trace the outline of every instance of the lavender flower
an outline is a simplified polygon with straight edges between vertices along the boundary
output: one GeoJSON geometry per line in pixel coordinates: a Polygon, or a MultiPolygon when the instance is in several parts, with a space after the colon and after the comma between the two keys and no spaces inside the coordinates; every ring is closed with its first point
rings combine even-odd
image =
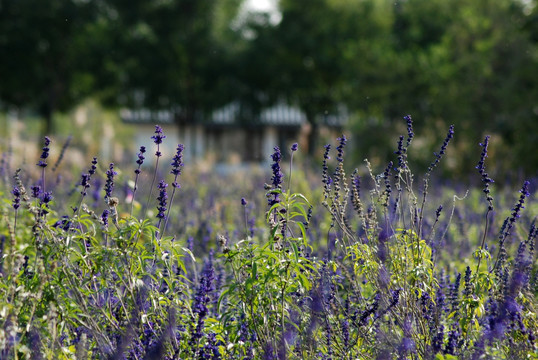
{"type": "Polygon", "coordinates": [[[291,150],[293,152],[294,152],[298,150],[298,143],[294,143],[293,145],[292,143],[291,150]]]}
{"type": "Polygon", "coordinates": [[[175,175],[174,181],[171,185],[175,188],[179,188],[180,186],[178,182],[177,184],[177,178],[181,173],[181,169],[184,165],[182,161],[183,156],[184,146],[183,144],[178,144],[176,153],[171,164],[172,166],[171,174],[175,175]]]}
{"type": "Polygon", "coordinates": [[[48,205],[52,200],[53,199],[52,192],[50,191],[48,192],[44,192],[41,198],[42,205],[43,204],[48,205]]]}
{"type": "Polygon", "coordinates": [[[406,119],[407,125],[408,137],[406,141],[406,145],[405,149],[407,150],[407,149],[410,145],[414,137],[413,126],[412,119],[411,115],[408,115],[404,116],[405,121],[406,119]]]}
{"type": "Polygon", "coordinates": [[[408,316],[404,322],[404,323],[402,327],[404,335],[404,337],[398,348],[399,351],[401,355],[407,355],[416,351],[416,345],[412,338],[412,324],[411,320],[408,316]]]}
{"type": "Polygon", "coordinates": [[[389,305],[388,309],[390,309],[397,305],[399,301],[400,293],[402,289],[400,288],[399,288],[395,290],[391,290],[391,301],[389,305]]]}
{"type": "Polygon", "coordinates": [[[244,197],[242,198],[241,199],[241,204],[242,206],[246,206],[247,205],[247,201],[244,197]]]}
{"type": "Polygon", "coordinates": [[[454,330],[449,331],[447,344],[446,345],[445,349],[445,353],[451,355],[456,355],[456,351],[458,347],[459,343],[459,339],[461,334],[457,328],[452,329],[454,330]]]}
{"type": "Polygon", "coordinates": [[[509,223],[512,224],[520,217],[521,210],[525,208],[524,206],[525,198],[530,196],[530,194],[528,190],[530,183],[529,181],[525,181],[520,191],[519,191],[521,194],[519,199],[518,202],[513,209],[509,223]]]}
{"type": "Polygon", "coordinates": [[[450,296],[449,298],[451,306],[451,311],[453,312],[458,310],[459,306],[459,290],[461,279],[461,273],[458,273],[455,280],[454,284],[452,284],[450,291],[450,296]]]}
{"type": "Polygon", "coordinates": [[[110,212],[108,209],[105,209],[102,214],[101,216],[101,220],[104,228],[106,229],[108,226],[108,219],[110,212]]]}
{"type": "Polygon", "coordinates": [[[37,185],[36,186],[32,186],[31,189],[32,193],[32,197],[37,199],[38,198],[39,198],[41,191],[41,187],[37,185]]]}
{"type": "Polygon", "coordinates": [[[436,217],[435,221],[437,222],[439,220],[443,207],[441,204],[436,211],[436,217]]]}
{"type": "Polygon", "coordinates": [[[342,161],[343,163],[344,148],[347,142],[345,135],[341,134],[343,135],[339,138],[337,138],[337,141],[339,141],[339,145],[336,147],[337,153],[337,161],[341,163],[342,161]]]}
{"type": "Polygon", "coordinates": [[[22,194],[19,188],[15,186],[12,191],[12,193],[14,196],[12,203],[13,208],[16,210],[20,207],[21,200],[21,196],[22,194]]]}
{"type": "Polygon", "coordinates": [[[81,177],[81,183],[82,189],[81,193],[84,198],[87,194],[87,189],[91,188],[90,181],[91,177],[96,171],[97,159],[95,156],[92,161],[92,165],[87,174],[82,174],[81,177]]]}
{"type": "Polygon", "coordinates": [[[327,199],[330,191],[330,186],[332,182],[329,176],[328,171],[328,161],[330,158],[329,153],[331,146],[330,144],[326,144],[324,147],[325,149],[323,157],[322,176],[322,181],[324,184],[324,196],[325,200],[327,199]]]}
{"type": "Polygon", "coordinates": [[[357,169],[355,169],[353,174],[352,175],[352,185],[351,198],[351,202],[355,211],[356,210],[360,217],[362,214],[362,203],[360,199],[360,189],[361,181],[360,176],[357,169]]]}
{"type": "Polygon", "coordinates": [[[106,173],[107,177],[104,188],[105,190],[105,199],[108,204],[108,199],[111,197],[114,186],[114,176],[118,174],[117,173],[114,169],[114,164],[110,162],[109,169],[106,173]]]}
{"type": "Polygon", "coordinates": [[[390,172],[393,165],[393,161],[390,161],[383,174],[384,181],[385,183],[384,200],[382,204],[385,207],[387,207],[390,199],[391,191],[392,193],[390,182],[390,172]]]}
{"type": "Polygon", "coordinates": [[[163,136],[163,131],[161,127],[158,125],[156,125],[155,128],[155,135],[151,137],[154,141],[154,143],[158,145],[158,148],[155,154],[158,158],[159,157],[163,154],[159,151],[159,145],[164,141],[162,140],[167,137],[164,134],[163,136]]]}
{"type": "MultiPolygon", "coordinates": [[[[274,152],[271,156],[272,160],[273,160],[272,169],[273,174],[271,179],[272,181],[272,189],[274,190],[281,189],[282,186],[283,176],[280,163],[282,157],[281,152],[278,146],[274,146],[274,152]]],[[[270,207],[280,202],[279,195],[280,194],[276,193],[269,194],[268,204],[270,207]]]]}
{"type": "Polygon", "coordinates": [[[209,312],[208,305],[211,300],[211,294],[214,289],[213,287],[214,275],[214,270],[212,262],[209,260],[205,262],[198,290],[194,298],[193,305],[193,313],[198,315],[197,321],[190,338],[189,343],[195,354],[197,352],[198,344],[203,337],[203,331],[205,324],[205,319],[209,312]]]}
{"type": "Polygon", "coordinates": [[[494,182],[489,176],[485,169],[485,159],[487,156],[487,150],[490,136],[486,136],[484,142],[479,144],[482,148],[482,151],[480,159],[476,167],[481,175],[482,181],[484,183],[484,187],[483,191],[486,195],[486,199],[488,203],[488,211],[493,211],[493,199],[490,194],[489,185],[494,182]]]}
{"type": "Polygon", "coordinates": [[[168,196],[166,191],[166,187],[169,185],[163,180],[162,179],[158,185],[159,193],[159,195],[157,199],[159,203],[157,207],[158,213],[156,217],[162,220],[166,217],[165,213],[167,209],[167,202],[168,196]]]}
{"type": "Polygon", "coordinates": [[[397,147],[397,151],[393,152],[397,155],[398,159],[398,168],[402,169],[405,165],[404,164],[404,155],[406,150],[403,146],[404,135],[400,135],[399,138],[397,147]]]}
{"type": "Polygon", "coordinates": [[[506,239],[510,234],[515,222],[520,216],[521,210],[525,208],[524,203],[526,197],[530,196],[528,189],[529,185],[530,185],[529,181],[525,181],[520,191],[521,194],[518,201],[512,210],[511,216],[505,219],[500,232],[499,239],[499,253],[498,258],[494,267],[496,269],[498,264],[503,264],[504,258],[503,250],[505,251],[504,247],[504,243],[506,239]]]}
{"type": "Polygon", "coordinates": [[[92,165],[88,173],[89,173],[91,177],[94,173],[95,174],[97,168],[97,164],[98,162],[96,157],[93,157],[93,159],[91,163],[92,163],[92,165]]]}
{"type": "Polygon", "coordinates": [[[453,137],[454,133],[454,125],[451,125],[444,141],[439,152],[440,153],[434,153],[436,159],[431,163],[428,169],[428,173],[430,173],[439,163],[443,155],[445,154],[448,144],[453,137]]]}
{"type": "MultiPolygon", "coordinates": [[[[138,159],[136,160],[136,164],[138,164],[137,170],[136,168],[134,171],[137,176],[138,175],[141,173],[141,170],[140,170],[144,160],[145,160],[144,154],[146,151],[146,150],[145,146],[141,146],[138,154],[137,155],[138,159]]],[[[136,186],[135,184],[135,189],[133,190],[136,190],[136,186]]]]}
{"type": "Polygon", "coordinates": [[[81,194],[82,196],[86,196],[87,194],[87,190],[90,186],[90,175],[88,174],[82,174],[81,177],[81,185],[82,189],[81,194]]]}
{"type": "Polygon", "coordinates": [[[44,146],[42,149],[42,154],[41,154],[39,162],[38,161],[37,166],[44,168],[47,166],[47,158],[49,157],[49,153],[50,149],[49,146],[51,142],[49,137],[47,136],[45,136],[44,141],[44,146]]]}
{"type": "Polygon", "coordinates": [[[433,354],[435,354],[441,352],[444,342],[444,327],[445,326],[441,325],[432,340],[432,346],[433,354]]]}

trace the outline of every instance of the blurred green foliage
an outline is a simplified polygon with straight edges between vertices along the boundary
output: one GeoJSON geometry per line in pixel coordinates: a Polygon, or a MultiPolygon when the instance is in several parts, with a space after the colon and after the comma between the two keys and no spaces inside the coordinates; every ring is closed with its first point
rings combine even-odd
{"type": "MultiPolygon", "coordinates": [[[[456,124],[455,157],[448,170],[455,175],[472,171],[476,162],[477,145],[485,133],[491,134],[497,150],[493,156],[501,175],[508,169],[521,169],[530,175],[536,175],[538,153],[534,149],[538,134],[538,10],[537,0],[395,0],[281,0],[278,4],[281,18],[278,22],[268,14],[242,11],[243,0],[168,0],[164,1],[120,0],[61,1],[3,0],[0,6],[0,105],[7,109],[32,109],[49,121],[47,131],[51,130],[53,112],[67,110],[90,96],[108,106],[139,106],[175,109],[177,122],[190,122],[231,101],[241,100],[247,119],[263,107],[282,100],[299,105],[306,115],[316,136],[320,120],[315,115],[336,113],[339,105],[345,105],[351,116],[349,128],[356,138],[358,160],[367,157],[381,165],[391,154],[390,139],[405,131],[400,117],[414,114],[416,131],[425,135],[414,150],[421,166],[427,166],[434,148],[450,124],[456,124]]],[[[310,140],[310,152],[318,148],[313,135],[310,140]]]]}

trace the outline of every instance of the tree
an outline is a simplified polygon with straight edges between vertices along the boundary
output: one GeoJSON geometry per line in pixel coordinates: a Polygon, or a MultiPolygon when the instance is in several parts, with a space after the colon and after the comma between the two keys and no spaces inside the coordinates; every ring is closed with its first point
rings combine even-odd
{"type": "MultiPolygon", "coordinates": [[[[331,4],[325,0],[300,0],[288,1],[280,1],[281,21],[277,24],[270,23],[268,18],[258,15],[245,25],[251,38],[250,47],[244,56],[246,63],[242,79],[257,95],[257,101],[268,103],[284,100],[291,104],[299,106],[306,115],[307,120],[311,125],[311,135],[309,141],[309,151],[311,155],[316,148],[316,138],[318,130],[320,114],[335,113],[337,107],[341,102],[346,83],[343,56],[349,43],[355,40],[356,30],[353,17],[347,14],[342,6],[331,4]]],[[[354,2],[357,6],[360,2],[354,2]]]]}
{"type": "Polygon", "coordinates": [[[241,3],[236,0],[223,0],[219,2],[208,0],[176,0],[155,2],[139,1],[109,0],[114,18],[109,20],[111,24],[111,36],[116,39],[119,45],[119,54],[116,60],[121,64],[118,86],[119,97],[110,100],[126,106],[146,106],[152,108],[170,108],[176,110],[176,120],[181,123],[197,121],[203,113],[209,111],[221,101],[222,95],[219,91],[220,75],[226,68],[228,58],[226,48],[221,41],[227,37],[215,31],[217,27],[225,28],[223,17],[231,16],[241,3]]]}
{"type": "Polygon", "coordinates": [[[35,109],[45,120],[45,132],[52,132],[52,116],[55,111],[67,109],[91,92],[93,78],[92,71],[85,65],[89,65],[81,51],[85,45],[91,25],[96,21],[96,2],[53,0],[43,2],[30,0],[5,0],[0,3],[0,53],[3,54],[0,58],[0,103],[8,107],[35,109]]]}

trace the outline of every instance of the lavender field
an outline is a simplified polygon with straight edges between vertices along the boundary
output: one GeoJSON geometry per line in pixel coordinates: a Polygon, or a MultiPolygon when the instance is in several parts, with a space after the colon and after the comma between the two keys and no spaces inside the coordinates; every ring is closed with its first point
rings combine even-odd
{"type": "Polygon", "coordinates": [[[425,173],[415,173],[413,158],[407,154],[415,136],[410,115],[402,120],[408,131],[394,141],[393,160],[378,170],[367,161],[352,164],[346,152],[354,137],[339,136],[309,168],[301,162],[301,148],[295,143],[266,155],[272,165],[262,172],[244,170],[224,174],[204,170],[184,161],[184,146],[178,143],[174,157],[163,156],[160,146],[168,140],[159,125],[133,158],[132,164],[103,163],[89,153],[82,173],[62,164],[71,147],[55,143],[54,137],[42,139],[40,157],[23,163],[10,162],[10,156],[2,156],[0,187],[0,359],[468,359],[538,359],[538,268],[536,248],[538,206],[535,180],[497,187],[489,173],[496,165],[488,162],[489,136],[468,147],[475,150],[477,187],[443,180],[439,169],[450,154],[450,143],[459,131],[451,125],[425,173]]]}

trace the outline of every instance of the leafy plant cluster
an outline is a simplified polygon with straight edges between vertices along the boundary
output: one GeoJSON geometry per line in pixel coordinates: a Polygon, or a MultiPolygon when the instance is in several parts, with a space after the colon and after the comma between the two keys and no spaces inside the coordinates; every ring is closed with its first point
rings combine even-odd
{"type": "Polygon", "coordinates": [[[484,187],[466,195],[449,197],[447,188],[440,192],[433,175],[455,134],[452,125],[426,172],[419,180],[412,172],[407,152],[414,139],[412,118],[406,116],[407,135],[399,137],[393,160],[377,175],[369,164],[348,174],[344,161],[347,138],[342,134],[335,147],[325,145],[320,180],[311,183],[292,163],[299,146],[291,146],[289,171],[285,171],[281,149],[274,147],[270,181],[263,186],[254,174],[250,190],[225,180],[226,186],[200,175],[192,180],[183,170],[183,145],[179,146],[165,173],[160,146],[166,137],[158,125],[152,138],[156,149],[154,168],[143,166],[150,149],[141,146],[132,176],[122,173],[115,164],[101,165],[96,157],[74,186],[58,186],[54,176],[59,163],[50,167],[51,139],[46,138],[34,178],[30,171],[16,170],[10,179],[3,178],[0,231],[0,359],[407,359],[524,359],[538,356],[537,280],[535,207],[527,209],[530,183],[524,182],[515,202],[508,194],[492,193],[493,181],[486,169],[489,136],[482,142],[477,168],[484,187]],[[459,206],[469,198],[469,206],[459,206]]]}

